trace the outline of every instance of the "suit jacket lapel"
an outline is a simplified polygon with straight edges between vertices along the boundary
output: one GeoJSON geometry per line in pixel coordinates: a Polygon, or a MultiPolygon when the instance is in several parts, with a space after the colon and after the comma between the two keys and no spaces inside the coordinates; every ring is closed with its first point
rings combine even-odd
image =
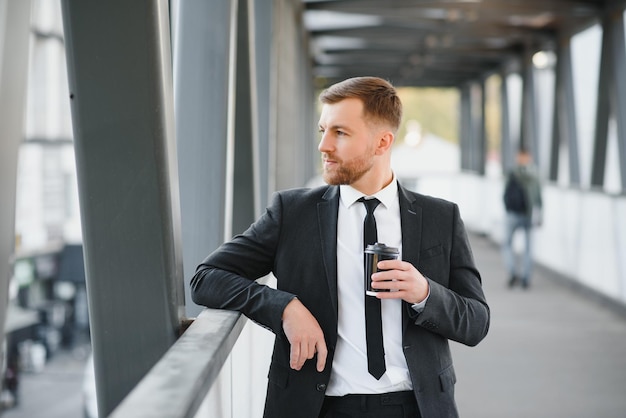
{"type": "Polygon", "coordinates": [[[318,221],[320,228],[320,235],[322,250],[323,261],[329,288],[331,301],[333,306],[335,315],[337,315],[338,309],[337,278],[337,225],[339,198],[339,187],[333,186],[328,188],[322,197],[324,200],[318,204],[318,221]]]}
{"type": "MultiPolygon", "coordinates": [[[[417,268],[419,264],[419,256],[421,245],[422,215],[422,211],[421,207],[417,205],[415,195],[410,193],[399,184],[398,192],[399,198],[402,238],[402,256],[403,260],[409,262],[417,268]]],[[[403,324],[406,326],[409,320],[406,309],[403,309],[403,324]]]]}
{"type": "Polygon", "coordinates": [[[419,261],[419,251],[421,244],[421,234],[422,212],[421,207],[417,206],[415,196],[409,193],[401,186],[399,186],[399,197],[402,235],[402,253],[403,259],[417,266],[419,261]]]}

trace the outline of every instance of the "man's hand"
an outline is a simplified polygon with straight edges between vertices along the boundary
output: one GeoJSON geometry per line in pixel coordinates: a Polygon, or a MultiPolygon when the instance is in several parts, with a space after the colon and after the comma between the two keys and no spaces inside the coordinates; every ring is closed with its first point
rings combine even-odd
{"type": "Polygon", "coordinates": [[[429,295],[429,285],[426,279],[411,263],[399,260],[387,260],[378,262],[378,269],[387,270],[377,272],[372,275],[372,289],[390,289],[392,292],[377,292],[376,296],[381,299],[402,299],[411,304],[422,302],[429,295]]]}
{"type": "Polygon", "coordinates": [[[327,346],[326,346],[323,332],[316,319],[304,305],[295,297],[285,308],[282,317],[284,331],[291,345],[290,354],[290,367],[295,370],[301,369],[306,360],[311,359],[317,352],[317,368],[318,372],[324,371],[327,355],[327,346]]]}

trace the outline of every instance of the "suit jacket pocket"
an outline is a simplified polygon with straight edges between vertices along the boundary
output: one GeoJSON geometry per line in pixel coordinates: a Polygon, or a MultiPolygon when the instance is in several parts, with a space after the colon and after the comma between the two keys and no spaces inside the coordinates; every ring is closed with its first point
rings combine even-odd
{"type": "Polygon", "coordinates": [[[443,252],[443,248],[441,244],[437,245],[421,251],[420,256],[420,260],[422,260],[434,257],[442,254],[443,252]]]}
{"type": "Polygon", "coordinates": [[[454,390],[454,386],[456,382],[456,377],[454,368],[451,364],[450,366],[442,371],[439,375],[440,384],[442,392],[449,392],[454,390]]]}
{"type": "Polygon", "coordinates": [[[425,276],[447,287],[448,283],[449,266],[448,266],[444,257],[444,252],[442,244],[439,244],[426,249],[420,252],[419,266],[416,266],[419,271],[425,276]]]}
{"type": "Polygon", "coordinates": [[[289,374],[289,369],[279,364],[272,362],[269,371],[268,376],[269,382],[283,389],[287,387],[288,380],[289,374]]]}

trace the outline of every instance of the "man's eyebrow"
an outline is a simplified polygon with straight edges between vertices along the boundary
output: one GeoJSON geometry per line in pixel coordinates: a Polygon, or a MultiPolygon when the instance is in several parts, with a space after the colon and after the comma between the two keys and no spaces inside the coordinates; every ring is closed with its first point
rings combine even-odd
{"type": "Polygon", "coordinates": [[[326,127],[322,126],[324,125],[320,123],[319,126],[321,128],[333,130],[346,130],[350,129],[346,127],[347,126],[337,124],[326,127]]]}

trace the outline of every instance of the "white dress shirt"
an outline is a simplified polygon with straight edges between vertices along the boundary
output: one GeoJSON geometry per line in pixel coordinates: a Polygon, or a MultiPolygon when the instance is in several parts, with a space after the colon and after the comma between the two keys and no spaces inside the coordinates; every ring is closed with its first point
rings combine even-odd
{"type": "MultiPolygon", "coordinates": [[[[332,368],[331,376],[326,395],[331,396],[342,396],[348,394],[367,394],[411,390],[412,386],[408,369],[402,348],[402,299],[393,299],[381,300],[381,305],[386,371],[379,381],[368,373],[365,334],[364,291],[364,263],[363,224],[366,213],[365,205],[356,201],[364,195],[350,186],[342,185],[340,189],[340,199],[338,215],[337,242],[338,331],[338,338],[332,368]]],[[[377,226],[378,242],[398,248],[402,256],[402,240],[397,181],[394,176],[393,181],[386,187],[374,195],[381,202],[374,211],[377,226]]]]}

